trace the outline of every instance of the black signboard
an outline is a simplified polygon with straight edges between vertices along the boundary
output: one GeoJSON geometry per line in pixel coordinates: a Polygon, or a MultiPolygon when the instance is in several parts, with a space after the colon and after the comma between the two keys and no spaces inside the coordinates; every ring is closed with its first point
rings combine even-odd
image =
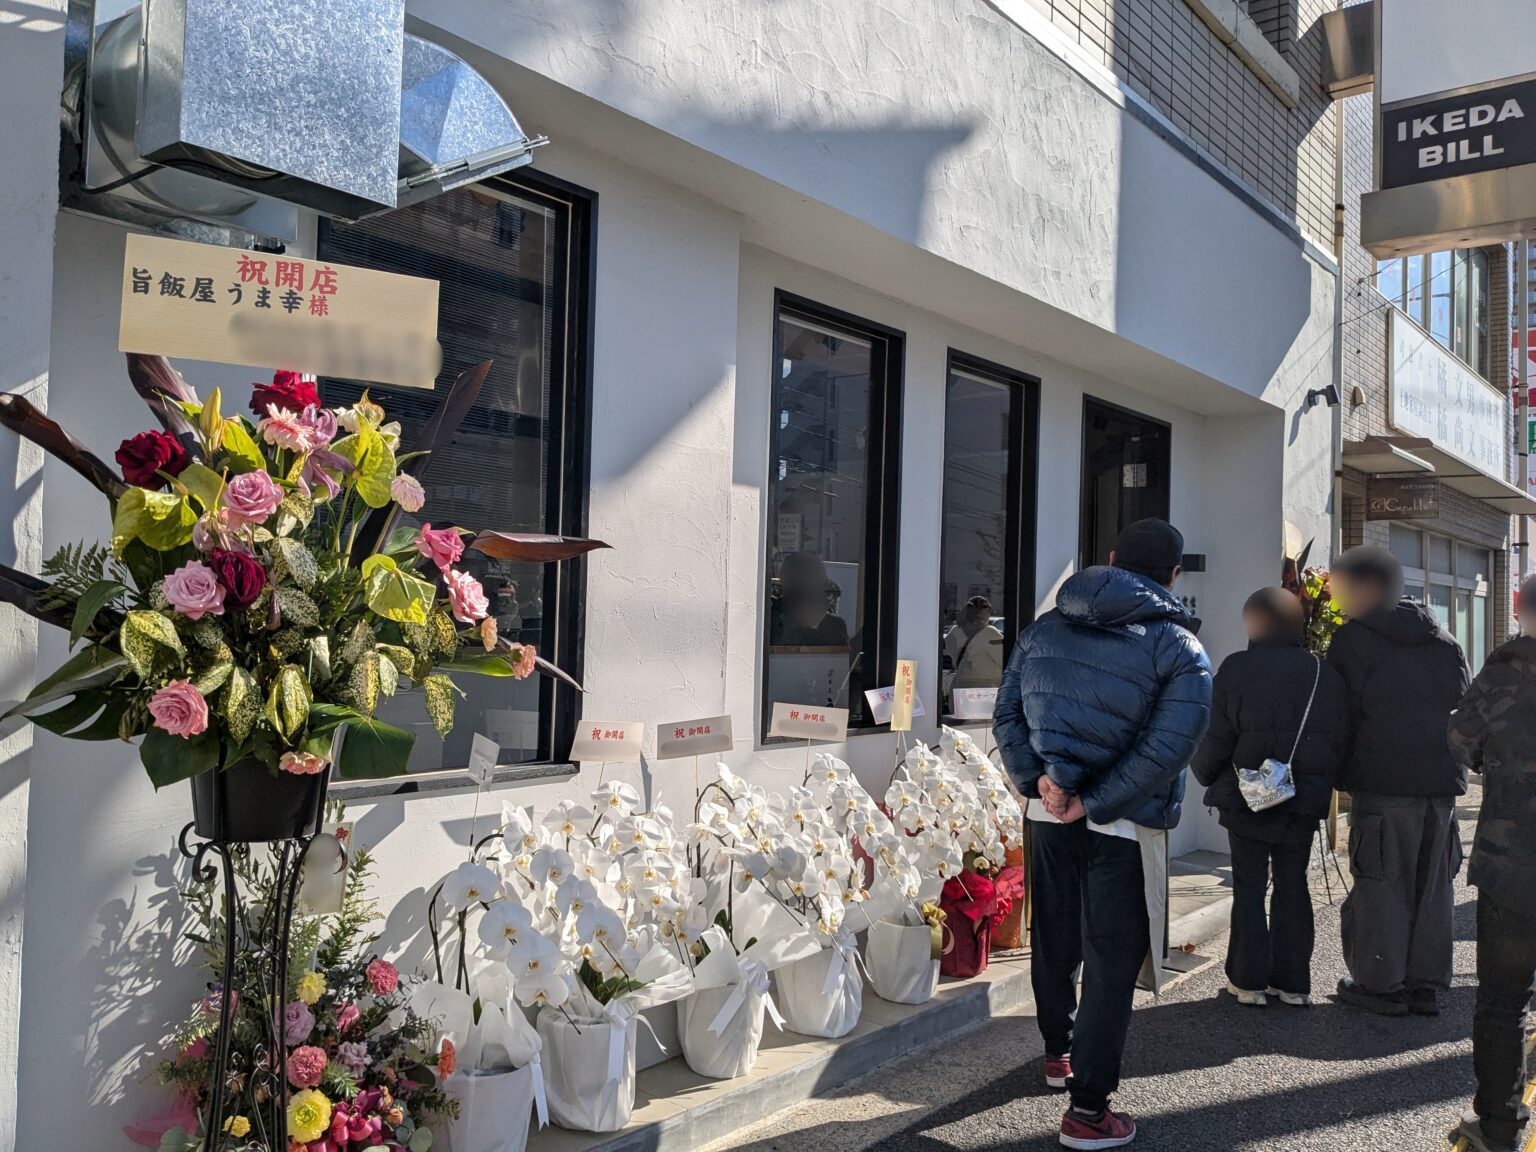
{"type": "Polygon", "coordinates": [[[1435,477],[1413,476],[1409,477],[1374,477],[1369,480],[1367,492],[1367,520],[1433,519],[1440,516],[1440,481],[1435,477]]]}
{"type": "Polygon", "coordinates": [[[1380,139],[1382,189],[1536,162],[1536,78],[1462,94],[1383,109],[1380,139]]]}

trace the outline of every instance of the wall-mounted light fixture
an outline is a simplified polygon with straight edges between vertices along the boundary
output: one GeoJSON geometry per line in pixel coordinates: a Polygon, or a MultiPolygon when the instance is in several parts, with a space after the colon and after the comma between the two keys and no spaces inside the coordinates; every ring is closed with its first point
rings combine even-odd
{"type": "Polygon", "coordinates": [[[1337,386],[1331,384],[1323,388],[1311,389],[1306,393],[1304,409],[1309,410],[1317,405],[1319,401],[1326,402],[1327,407],[1337,407],[1340,403],[1340,395],[1337,386]]]}

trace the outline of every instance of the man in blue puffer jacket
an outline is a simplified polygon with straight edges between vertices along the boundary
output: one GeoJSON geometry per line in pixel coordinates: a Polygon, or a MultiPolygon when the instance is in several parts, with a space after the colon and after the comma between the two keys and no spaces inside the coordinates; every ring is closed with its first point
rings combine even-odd
{"type": "Polygon", "coordinates": [[[1047,1084],[1070,1089],[1071,1106],[1063,1118],[1059,1143],[1078,1150],[1120,1147],[1133,1141],[1136,1129],[1129,1117],[1109,1110],[1109,1097],[1117,1087],[1136,980],[1151,945],[1146,902],[1136,827],[1170,829],[1179,821],[1184,789],[1183,772],[1208,724],[1212,691],[1211,666],[1195,634],[1198,624],[1171,593],[1182,562],[1183,537],[1167,522],[1148,518],[1127,527],[1117,539],[1110,566],[1085,569],[1062,584],[1056,607],[1022,631],[1005,671],[995,710],[995,733],[1005,766],[1029,803],[1032,824],[1032,981],[1045,1048],[1047,1084]],[[1081,1004],[1077,998],[1074,972],[1083,964],[1081,1004]]]}

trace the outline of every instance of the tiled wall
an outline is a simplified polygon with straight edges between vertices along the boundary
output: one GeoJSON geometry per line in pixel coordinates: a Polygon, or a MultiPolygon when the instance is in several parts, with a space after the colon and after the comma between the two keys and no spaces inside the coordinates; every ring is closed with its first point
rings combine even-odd
{"type": "Polygon", "coordinates": [[[1334,118],[1331,103],[1318,85],[1322,60],[1320,15],[1335,6],[1325,0],[1248,0],[1247,9],[1301,78],[1300,104],[1289,110],[1266,84],[1203,23],[1185,0],[1029,0],[1059,28],[1102,62],[1232,173],[1297,224],[1323,250],[1332,252],[1334,188],[1334,118]]]}

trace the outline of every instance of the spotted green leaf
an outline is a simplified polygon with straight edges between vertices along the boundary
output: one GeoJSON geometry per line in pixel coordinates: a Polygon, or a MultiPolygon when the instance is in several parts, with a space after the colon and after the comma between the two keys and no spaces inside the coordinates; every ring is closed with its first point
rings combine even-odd
{"type": "Polygon", "coordinates": [[[450,677],[442,674],[434,674],[423,680],[423,689],[428,717],[441,737],[446,737],[452,729],[454,723],[455,709],[454,697],[456,689],[450,677]]]}
{"type": "Polygon", "coordinates": [[[233,667],[226,685],[223,710],[226,725],[235,744],[242,744],[248,738],[260,712],[259,688],[255,679],[250,673],[239,667],[233,667]]]}
{"type": "Polygon", "coordinates": [[[184,655],[184,647],[171,621],[160,613],[144,610],[133,610],[127,613],[119,634],[120,648],[125,659],[141,678],[148,678],[152,673],[156,660],[163,657],[166,650],[178,656],[184,655]]]}

